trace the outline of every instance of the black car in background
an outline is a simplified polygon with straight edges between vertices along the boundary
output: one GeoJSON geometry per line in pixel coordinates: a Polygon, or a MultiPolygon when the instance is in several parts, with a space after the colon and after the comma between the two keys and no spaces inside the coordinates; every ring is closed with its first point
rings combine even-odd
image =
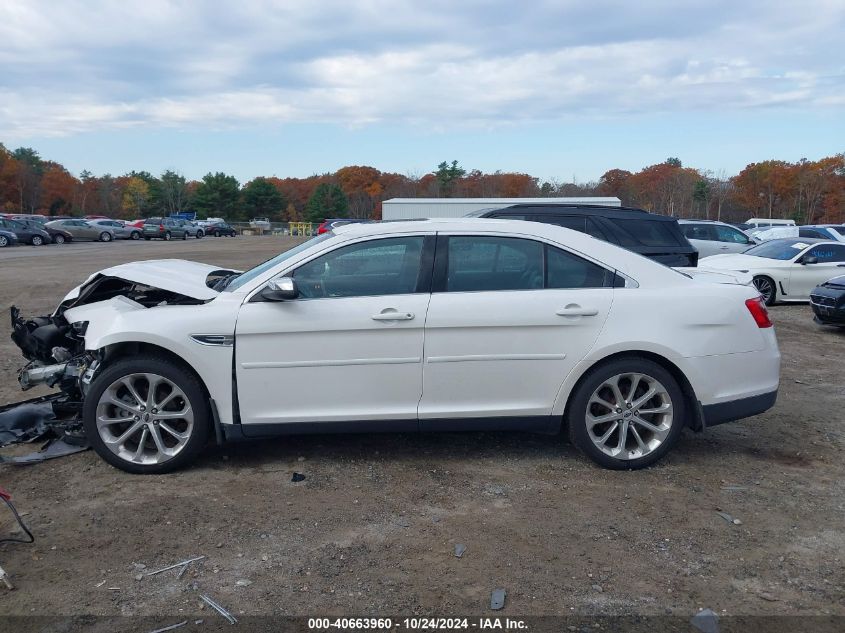
{"type": "Polygon", "coordinates": [[[819,324],[845,327],[845,276],[840,276],[829,280],[813,289],[810,294],[810,304],[815,316],[814,320],[819,324]]]}
{"type": "Polygon", "coordinates": [[[204,226],[205,234],[216,237],[226,236],[233,237],[237,236],[236,230],[225,222],[217,222],[204,226]]]}
{"type": "Polygon", "coordinates": [[[47,232],[53,244],[63,244],[72,241],[72,235],[67,231],[53,227],[48,227],[38,220],[29,219],[27,220],[16,220],[30,229],[41,229],[47,232]]]}
{"type": "Polygon", "coordinates": [[[48,232],[42,227],[36,223],[33,227],[28,226],[21,221],[4,218],[0,218],[0,229],[15,233],[19,242],[31,244],[37,246],[49,244],[52,240],[48,232]]]}
{"type": "Polygon", "coordinates": [[[654,214],[641,209],[573,204],[537,203],[513,204],[503,208],[482,210],[471,213],[467,217],[478,217],[535,221],[556,225],[586,233],[596,238],[619,246],[669,266],[696,267],[698,260],[698,252],[689,242],[680,229],[676,218],[654,214]]]}

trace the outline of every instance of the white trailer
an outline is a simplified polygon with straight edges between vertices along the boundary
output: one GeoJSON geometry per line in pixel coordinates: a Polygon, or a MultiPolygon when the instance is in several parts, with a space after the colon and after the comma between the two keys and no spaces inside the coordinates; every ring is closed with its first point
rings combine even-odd
{"type": "Polygon", "coordinates": [[[557,198],[395,198],[382,202],[382,220],[396,220],[430,218],[443,218],[462,217],[473,211],[502,208],[515,204],[546,204],[553,203],[609,206],[618,207],[622,205],[618,197],[559,197],[557,198]]]}

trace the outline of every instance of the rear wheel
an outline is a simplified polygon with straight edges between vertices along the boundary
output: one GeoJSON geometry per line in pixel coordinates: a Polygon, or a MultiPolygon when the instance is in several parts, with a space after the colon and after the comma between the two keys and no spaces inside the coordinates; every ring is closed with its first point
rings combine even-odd
{"type": "Polygon", "coordinates": [[[219,238],[221,235],[219,231],[216,231],[213,233],[214,237],[219,238]]]}
{"type": "Polygon", "coordinates": [[[753,283],[756,289],[758,290],[766,305],[770,306],[774,304],[776,299],[776,289],[774,281],[770,278],[765,276],[757,276],[753,278],[753,283]]]}
{"type": "Polygon", "coordinates": [[[120,359],[95,378],[85,400],[83,413],[85,433],[95,451],[107,462],[130,473],[145,474],[165,473],[180,468],[193,460],[206,444],[209,431],[209,407],[204,390],[197,376],[186,367],[167,359],[150,356],[120,359]]]}
{"type": "Polygon", "coordinates": [[[38,235],[33,235],[31,239],[31,244],[34,246],[40,246],[44,244],[44,241],[42,237],[38,235]]]}
{"type": "Polygon", "coordinates": [[[139,232],[137,231],[132,231],[130,235],[130,239],[135,240],[139,240],[141,236],[139,232]]]}
{"type": "Polygon", "coordinates": [[[568,409],[569,434],[572,443],[600,465],[614,470],[634,470],[650,465],[662,458],[678,440],[685,422],[685,405],[682,391],[673,376],[659,364],[644,358],[626,358],[609,362],[590,371],[585,377],[572,395],[568,409]]]}
{"type": "Polygon", "coordinates": [[[199,230],[198,230],[196,234],[196,239],[202,239],[204,235],[203,231],[199,230]]]}
{"type": "Polygon", "coordinates": [[[182,238],[184,242],[185,239],[186,241],[188,236],[187,232],[184,232],[182,238]]]}
{"type": "Polygon", "coordinates": [[[0,248],[7,247],[10,245],[9,239],[5,236],[4,235],[0,235],[0,248]]]}
{"type": "Polygon", "coordinates": [[[149,237],[144,237],[145,242],[146,241],[150,241],[151,238],[149,237]]]}
{"type": "Polygon", "coordinates": [[[100,242],[109,242],[112,240],[112,236],[110,233],[106,232],[102,232],[99,237],[100,242]]]}
{"type": "Polygon", "coordinates": [[[64,244],[66,240],[64,236],[60,234],[56,234],[53,238],[53,242],[56,244],[64,244]]]}
{"type": "Polygon", "coordinates": [[[171,240],[171,234],[168,230],[164,235],[163,238],[166,242],[167,241],[171,240]]]}

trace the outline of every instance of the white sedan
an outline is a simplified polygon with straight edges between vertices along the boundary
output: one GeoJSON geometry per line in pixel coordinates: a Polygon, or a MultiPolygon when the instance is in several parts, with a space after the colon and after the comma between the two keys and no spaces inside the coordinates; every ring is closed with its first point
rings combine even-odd
{"type": "Polygon", "coordinates": [[[818,285],[845,272],[845,244],[837,241],[811,238],[789,238],[772,240],[751,248],[743,253],[718,255],[704,258],[699,261],[699,268],[722,271],[734,271],[751,275],[754,283],[768,306],[776,302],[809,301],[810,292],[818,285]]]}
{"type": "Polygon", "coordinates": [[[613,469],[635,469],[654,463],[668,452],[687,426],[695,430],[761,413],[775,404],[780,357],[773,328],[757,291],[725,274],[710,274],[698,279],[584,234],[547,224],[505,220],[457,219],[345,225],[301,244],[243,273],[177,260],[138,262],[100,271],[66,296],[50,319],[65,335],[26,329],[42,321],[17,318],[13,336],[31,361],[20,376],[23,385],[59,383],[69,399],[82,404],[85,431],[95,450],[108,462],[131,473],[164,473],[193,461],[212,435],[220,441],[317,432],[436,431],[503,429],[556,433],[566,428],[574,444],[599,464],[613,469]],[[320,398],[302,397],[319,389],[320,398]]]}

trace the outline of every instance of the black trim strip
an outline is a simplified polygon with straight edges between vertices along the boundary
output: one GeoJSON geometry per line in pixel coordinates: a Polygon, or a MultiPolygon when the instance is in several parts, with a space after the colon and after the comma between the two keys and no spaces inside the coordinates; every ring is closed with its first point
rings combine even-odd
{"type": "Polygon", "coordinates": [[[716,404],[703,406],[704,426],[705,428],[761,414],[774,406],[777,396],[777,390],[769,393],[716,404]]]}

